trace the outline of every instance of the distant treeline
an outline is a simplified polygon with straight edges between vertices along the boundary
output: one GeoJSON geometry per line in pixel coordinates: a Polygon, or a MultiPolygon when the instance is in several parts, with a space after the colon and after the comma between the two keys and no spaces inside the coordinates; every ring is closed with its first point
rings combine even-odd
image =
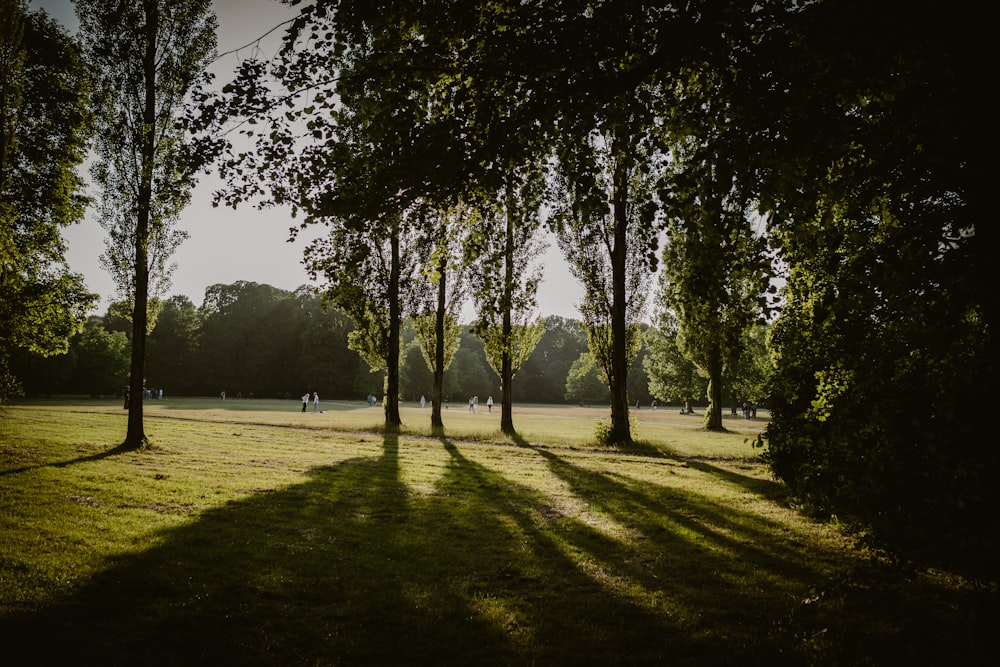
{"type": "MultiPolygon", "coordinates": [[[[354,323],[340,311],[324,308],[321,297],[305,286],[293,292],[262,284],[241,281],[233,284],[209,286],[200,309],[186,296],[174,296],[158,303],[148,342],[146,387],[164,392],[164,397],[216,395],[225,390],[228,397],[297,398],[307,391],[317,391],[323,399],[362,400],[369,394],[382,395],[384,372],[373,370],[346,342],[354,323]]],[[[68,355],[46,358],[23,353],[15,359],[15,368],[27,395],[79,394],[108,396],[121,394],[128,381],[130,324],[124,307],[114,303],[103,316],[91,316],[83,331],[72,340],[68,355]]],[[[567,379],[574,364],[587,350],[586,334],[576,320],[553,316],[545,318],[545,333],[534,352],[516,376],[513,385],[514,401],[548,403],[602,401],[601,383],[595,383],[598,392],[581,395],[579,388],[567,394],[567,379]]],[[[471,396],[500,398],[500,382],[486,360],[482,343],[465,326],[461,336],[461,345],[445,375],[445,396],[462,404],[471,396]]],[[[401,400],[417,402],[422,394],[430,400],[432,377],[409,326],[402,336],[401,400]]],[[[652,399],[643,365],[644,349],[633,363],[629,381],[630,400],[647,405],[652,399]]]]}

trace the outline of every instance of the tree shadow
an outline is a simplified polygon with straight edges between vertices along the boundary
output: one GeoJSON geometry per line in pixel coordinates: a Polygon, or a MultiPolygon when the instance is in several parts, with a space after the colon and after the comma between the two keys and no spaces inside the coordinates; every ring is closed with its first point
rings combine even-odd
{"type": "MultiPolygon", "coordinates": [[[[380,452],[310,469],[296,485],[248,492],[248,496],[202,513],[184,526],[163,531],[151,550],[114,557],[106,568],[63,599],[0,617],[0,636],[7,664],[133,664],[152,665],[485,664],[489,665],[552,664],[803,664],[803,653],[795,651],[816,626],[795,616],[803,595],[823,579],[826,554],[785,534],[783,527],[765,517],[748,517],[703,495],[590,468],[541,448],[508,448],[498,455],[522,457],[524,468],[500,473],[488,465],[496,450],[441,438],[436,467],[417,485],[406,483],[407,440],[384,433],[380,452]],[[565,492],[540,491],[530,476],[545,473],[557,478],[565,492]]],[[[856,640],[835,617],[822,617],[832,631],[856,640]]],[[[680,461],[650,460],[667,475],[680,461]]],[[[860,610],[849,605],[841,611],[849,618],[860,610]]]]}
{"type": "Polygon", "coordinates": [[[788,492],[786,487],[774,479],[763,479],[748,475],[743,475],[736,471],[701,460],[685,460],[687,466],[694,469],[717,477],[725,482],[739,486],[750,492],[779,504],[787,504],[788,498],[788,492]]]}
{"type": "Polygon", "coordinates": [[[110,449],[93,454],[63,461],[42,463],[34,465],[30,465],[0,470],[0,477],[46,468],[63,468],[79,464],[99,461],[108,458],[125,454],[134,453],[141,450],[132,446],[121,443],[110,449]]]}

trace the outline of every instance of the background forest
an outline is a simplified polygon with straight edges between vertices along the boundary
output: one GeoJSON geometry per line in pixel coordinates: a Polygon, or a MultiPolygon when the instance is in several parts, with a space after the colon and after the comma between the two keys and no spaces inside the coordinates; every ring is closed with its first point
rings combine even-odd
{"type": "MultiPolygon", "coordinates": [[[[227,397],[298,398],[304,391],[317,391],[323,400],[363,401],[369,393],[381,396],[385,371],[373,372],[359,354],[348,347],[348,333],[355,328],[350,318],[335,309],[325,309],[314,289],[305,286],[293,292],[251,282],[208,287],[203,307],[198,308],[186,296],[174,296],[157,304],[155,322],[148,340],[148,388],[164,391],[164,396],[215,396],[225,389],[227,397]]],[[[68,354],[48,358],[23,351],[16,355],[12,365],[29,395],[81,394],[91,396],[120,396],[128,380],[130,322],[116,303],[102,315],[91,315],[83,331],[72,338],[68,354]]],[[[607,399],[607,386],[593,365],[580,362],[587,349],[586,333],[578,321],[554,316],[544,318],[545,333],[516,378],[514,393],[516,402],[553,403],[598,403],[607,399]]],[[[445,394],[458,404],[477,394],[484,403],[488,395],[499,396],[499,379],[486,360],[482,343],[464,326],[459,347],[445,376],[445,394]]],[[[432,378],[410,326],[405,328],[402,339],[401,400],[417,402],[422,394],[429,400],[432,378]]],[[[633,365],[628,384],[631,398],[645,406],[652,400],[648,377],[643,367],[644,349],[633,365]]]]}

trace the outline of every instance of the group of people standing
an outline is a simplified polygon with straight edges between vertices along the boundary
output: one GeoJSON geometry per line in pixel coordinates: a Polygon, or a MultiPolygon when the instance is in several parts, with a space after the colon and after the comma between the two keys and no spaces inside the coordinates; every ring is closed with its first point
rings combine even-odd
{"type": "MultiPolygon", "coordinates": [[[[144,388],[142,394],[145,399],[158,400],[163,400],[163,389],[144,388]]],[[[124,399],[123,408],[127,410],[129,408],[130,394],[130,386],[125,384],[122,395],[124,399]]]]}
{"type": "MultiPolygon", "coordinates": [[[[475,413],[479,412],[478,411],[479,400],[478,396],[472,396],[469,400],[469,411],[475,413]]],[[[488,408],[488,412],[492,412],[493,402],[492,396],[489,396],[486,402],[488,408]]]]}
{"type": "MultiPolygon", "coordinates": [[[[741,405],[742,413],[744,419],[756,419],[756,406],[754,403],[747,401],[743,401],[741,405]]],[[[732,414],[735,415],[736,413],[735,405],[734,404],[732,414]]]]}
{"type": "Polygon", "coordinates": [[[301,397],[302,403],[302,407],[301,412],[306,413],[310,400],[313,402],[313,412],[316,413],[320,412],[319,407],[319,393],[314,391],[312,392],[307,392],[301,397]]]}

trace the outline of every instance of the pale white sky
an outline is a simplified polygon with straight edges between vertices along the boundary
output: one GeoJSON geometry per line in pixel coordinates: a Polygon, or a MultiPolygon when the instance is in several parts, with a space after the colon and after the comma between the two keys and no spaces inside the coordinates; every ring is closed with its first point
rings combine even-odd
{"type": "MultiPolygon", "coordinates": [[[[174,273],[170,295],[185,294],[197,305],[201,305],[206,287],[219,283],[227,284],[242,280],[268,284],[290,291],[309,281],[301,263],[305,239],[288,244],[288,228],[296,224],[284,210],[259,211],[245,204],[236,210],[211,205],[212,193],[222,182],[214,176],[203,176],[194,192],[191,204],[183,211],[178,225],[190,235],[173,257],[178,266],[174,273]]],[[[275,0],[214,0],[213,5],[219,22],[218,51],[222,53],[250,43],[274,26],[293,15],[293,10],[275,0]]],[[[115,295],[115,288],[110,276],[100,267],[98,259],[104,248],[104,231],[89,212],[84,221],[63,232],[68,246],[67,259],[72,270],[84,275],[89,289],[102,296],[98,311],[103,313],[115,295]]],[[[544,257],[545,279],[539,290],[539,314],[579,318],[576,305],[582,297],[582,289],[573,277],[553,241],[544,257]]],[[[70,0],[28,0],[32,9],[42,8],[72,31],[76,31],[77,23],[70,0]]],[[[213,69],[223,84],[237,62],[237,55],[223,58],[213,69]]],[[[473,312],[467,307],[462,319],[470,320],[473,312]]],[[[276,48],[273,41],[263,51],[276,48]]]]}

